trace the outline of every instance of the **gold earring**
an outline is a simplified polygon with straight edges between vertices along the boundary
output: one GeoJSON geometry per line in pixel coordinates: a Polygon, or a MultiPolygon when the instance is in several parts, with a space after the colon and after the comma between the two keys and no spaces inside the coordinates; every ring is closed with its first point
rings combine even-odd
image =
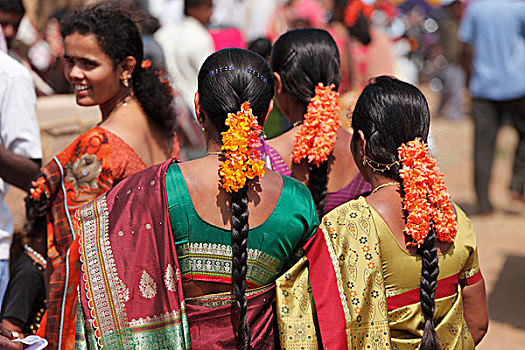
{"type": "Polygon", "coordinates": [[[203,124],[203,121],[198,120],[198,123],[201,128],[202,132],[205,133],[206,131],[206,130],[203,124]]]}
{"type": "Polygon", "coordinates": [[[129,73],[125,72],[124,71],[121,75],[120,79],[122,83],[125,87],[129,87],[129,79],[131,79],[131,75],[129,73]]]}

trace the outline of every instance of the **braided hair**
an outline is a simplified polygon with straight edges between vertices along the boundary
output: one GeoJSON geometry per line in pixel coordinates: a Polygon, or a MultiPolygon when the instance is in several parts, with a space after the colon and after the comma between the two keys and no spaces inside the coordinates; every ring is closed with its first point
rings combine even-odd
{"type": "MultiPolygon", "coordinates": [[[[203,64],[199,72],[198,81],[199,102],[205,113],[217,131],[216,136],[228,129],[225,123],[228,113],[234,113],[239,111],[243,102],[249,102],[254,115],[258,117],[259,124],[261,124],[268,111],[270,102],[273,97],[273,82],[271,69],[263,58],[257,54],[246,50],[238,49],[224,49],[209,56],[203,64]]],[[[248,235],[249,230],[248,217],[248,190],[251,184],[247,181],[246,185],[231,195],[232,227],[231,233],[232,241],[232,287],[236,307],[239,313],[239,326],[237,332],[237,343],[238,349],[251,349],[251,334],[247,319],[247,301],[245,293],[247,287],[246,278],[247,273],[248,235]]]]}
{"type": "MultiPolygon", "coordinates": [[[[352,127],[355,131],[352,141],[353,147],[358,139],[357,131],[362,131],[366,141],[365,154],[376,162],[390,164],[398,161],[398,147],[418,137],[427,142],[429,130],[430,116],[428,105],[424,95],[414,86],[391,77],[381,76],[374,79],[365,87],[356,104],[352,118],[352,127]]],[[[422,259],[422,268],[420,288],[420,301],[425,323],[421,346],[423,350],[436,350],[440,348],[433,320],[435,309],[435,299],[439,269],[437,249],[435,240],[436,234],[431,221],[430,230],[423,244],[419,246],[418,253],[422,259]]],[[[399,183],[403,199],[405,194],[402,180],[399,173],[401,165],[397,163],[380,174],[399,183]]],[[[404,212],[405,220],[408,213],[404,212]]]]}
{"type": "Polygon", "coordinates": [[[174,131],[175,117],[172,104],[171,87],[159,77],[159,73],[151,69],[144,69],[141,65],[143,58],[143,42],[138,28],[132,19],[132,15],[113,3],[99,3],[68,13],[61,23],[61,34],[63,38],[74,33],[79,33],[83,35],[92,34],[96,37],[102,50],[113,62],[115,67],[127,57],[132,56],[138,62],[132,74],[131,80],[134,93],[148,117],[159,129],[164,131],[167,139],[171,140],[174,131]]]}
{"type": "MultiPolygon", "coordinates": [[[[315,94],[315,87],[321,82],[325,87],[334,84],[337,91],[341,78],[339,52],[335,42],[327,31],[319,29],[306,28],[290,31],[282,35],[273,46],[271,56],[271,64],[272,70],[280,75],[284,91],[290,95],[293,99],[301,105],[303,109],[302,113],[305,114],[310,100],[315,94]]],[[[329,166],[332,157],[331,153],[327,160],[318,166],[309,163],[309,173],[307,185],[312,194],[318,215],[322,217],[326,198],[329,166]]]]}

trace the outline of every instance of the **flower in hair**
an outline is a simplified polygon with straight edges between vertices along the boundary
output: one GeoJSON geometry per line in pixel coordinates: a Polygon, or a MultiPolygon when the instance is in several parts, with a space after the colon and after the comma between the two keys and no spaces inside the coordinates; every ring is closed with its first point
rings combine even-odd
{"type": "Polygon", "coordinates": [[[46,186],[46,181],[44,176],[40,176],[36,181],[31,181],[32,187],[30,188],[30,192],[29,197],[35,201],[39,201],[41,197],[42,193],[48,195],[49,191],[46,186]]]}
{"type": "Polygon", "coordinates": [[[221,177],[222,187],[228,192],[237,191],[246,185],[246,180],[264,176],[264,168],[265,162],[261,160],[261,156],[257,148],[261,146],[259,136],[263,128],[258,124],[257,119],[253,114],[248,102],[244,102],[241,106],[241,110],[235,114],[229,113],[225,123],[229,128],[227,131],[222,133],[223,151],[226,159],[221,163],[219,173],[221,177]]]}
{"type": "MultiPolygon", "coordinates": [[[[158,76],[162,84],[168,86],[169,90],[170,96],[174,98],[175,94],[172,84],[171,86],[171,81],[166,77],[164,75],[162,71],[156,70],[154,73],[158,76]]],[[[150,64],[151,66],[151,61],[150,64]]]]}
{"type": "Polygon", "coordinates": [[[147,59],[142,61],[141,66],[143,69],[147,69],[151,67],[152,64],[150,60],[147,59]]]}
{"type": "Polygon", "coordinates": [[[437,166],[435,159],[430,155],[427,145],[419,138],[414,139],[398,148],[399,158],[403,165],[400,171],[405,193],[404,200],[404,208],[407,214],[405,233],[412,237],[413,241],[406,244],[409,245],[418,246],[423,243],[430,229],[430,221],[433,220],[437,239],[444,242],[452,242],[457,233],[456,216],[444,181],[444,177],[437,166]]]}
{"type": "Polygon", "coordinates": [[[334,84],[325,87],[321,82],[315,88],[315,96],[311,99],[302,125],[295,139],[295,143],[292,155],[292,159],[294,163],[300,163],[303,159],[308,158],[308,161],[318,166],[322,163],[327,160],[329,155],[332,151],[337,137],[337,131],[341,124],[337,114],[341,109],[339,105],[338,98],[339,94],[334,90],[335,86],[334,84]]]}

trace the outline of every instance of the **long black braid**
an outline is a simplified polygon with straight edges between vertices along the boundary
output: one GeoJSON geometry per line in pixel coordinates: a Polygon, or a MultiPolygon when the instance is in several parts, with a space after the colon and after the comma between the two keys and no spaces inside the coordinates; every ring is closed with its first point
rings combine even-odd
{"type": "Polygon", "coordinates": [[[436,236],[432,220],[429,232],[423,244],[417,249],[422,259],[421,279],[420,288],[420,302],[422,311],[425,318],[425,325],[421,345],[422,350],[440,350],[439,341],[435,329],[433,318],[435,311],[435,299],[439,270],[437,248],[435,240],[436,236]]]}
{"type": "MultiPolygon", "coordinates": [[[[246,101],[250,103],[253,114],[258,117],[258,122],[262,126],[262,120],[267,114],[270,102],[273,97],[273,81],[271,69],[262,57],[250,51],[238,49],[226,49],[217,52],[208,57],[199,71],[198,82],[199,102],[205,113],[205,117],[211,121],[216,130],[216,136],[228,129],[225,123],[228,113],[234,113],[240,110],[242,103],[246,101]]],[[[246,279],[247,273],[249,219],[248,206],[248,189],[252,187],[253,179],[237,192],[232,192],[231,199],[232,221],[231,239],[232,243],[232,291],[235,298],[235,305],[239,315],[239,325],[237,329],[237,348],[243,350],[251,349],[251,334],[247,318],[247,302],[246,293],[247,283],[246,279]]]]}
{"type": "MultiPolygon", "coordinates": [[[[277,40],[272,49],[271,60],[272,70],[280,75],[284,91],[303,106],[305,115],[310,100],[315,94],[315,87],[321,82],[325,87],[334,84],[337,92],[341,78],[339,52],[333,38],[324,30],[308,28],[290,31],[284,34],[277,40]]],[[[327,190],[327,185],[329,173],[330,158],[318,167],[310,163],[308,185],[315,203],[317,212],[320,218],[323,214],[327,190]]]]}
{"type": "Polygon", "coordinates": [[[247,299],[245,293],[247,285],[246,281],[248,252],[247,248],[248,244],[248,234],[249,228],[248,219],[249,215],[248,210],[248,197],[247,193],[248,185],[246,185],[237,192],[232,192],[232,200],[231,204],[232,214],[232,271],[233,293],[235,298],[235,302],[239,315],[240,320],[237,337],[238,349],[244,350],[251,349],[250,343],[251,335],[247,320],[247,299]]]}
{"type": "MultiPolygon", "coordinates": [[[[429,130],[430,115],[427,102],[421,91],[411,85],[390,77],[382,76],[375,79],[365,87],[356,104],[352,119],[352,127],[354,131],[351,148],[355,151],[358,130],[362,131],[367,142],[365,152],[367,156],[379,163],[390,164],[398,160],[398,147],[418,137],[427,142],[429,130]]],[[[420,349],[425,350],[440,350],[439,341],[436,333],[433,319],[435,310],[435,300],[439,265],[436,242],[436,235],[431,220],[429,233],[424,242],[417,250],[422,259],[420,291],[420,303],[425,320],[424,331],[420,349]]],[[[406,197],[403,184],[399,174],[400,166],[396,164],[380,174],[400,183],[400,190],[402,198],[406,197]]],[[[409,213],[403,212],[405,220],[409,213]]]]}

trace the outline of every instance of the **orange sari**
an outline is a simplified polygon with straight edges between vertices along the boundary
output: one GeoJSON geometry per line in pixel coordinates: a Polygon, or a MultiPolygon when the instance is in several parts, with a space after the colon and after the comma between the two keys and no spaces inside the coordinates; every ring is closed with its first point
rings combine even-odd
{"type": "Polygon", "coordinates": [[[75,334],[78,297],[79,271],[79,254],[76,236],[76,220],[74,216],[75,211],[111,188],[128,176],[147,167],[134,150],[116,135],[100,127],[96,126],[79,137],[42,169],[46,190],[49,195],[49,204],[47,211],[48,272],[49,279],[47,305],[48,309],[36,334],[49,340],[49,349],[73,349],[75,334]]]}

